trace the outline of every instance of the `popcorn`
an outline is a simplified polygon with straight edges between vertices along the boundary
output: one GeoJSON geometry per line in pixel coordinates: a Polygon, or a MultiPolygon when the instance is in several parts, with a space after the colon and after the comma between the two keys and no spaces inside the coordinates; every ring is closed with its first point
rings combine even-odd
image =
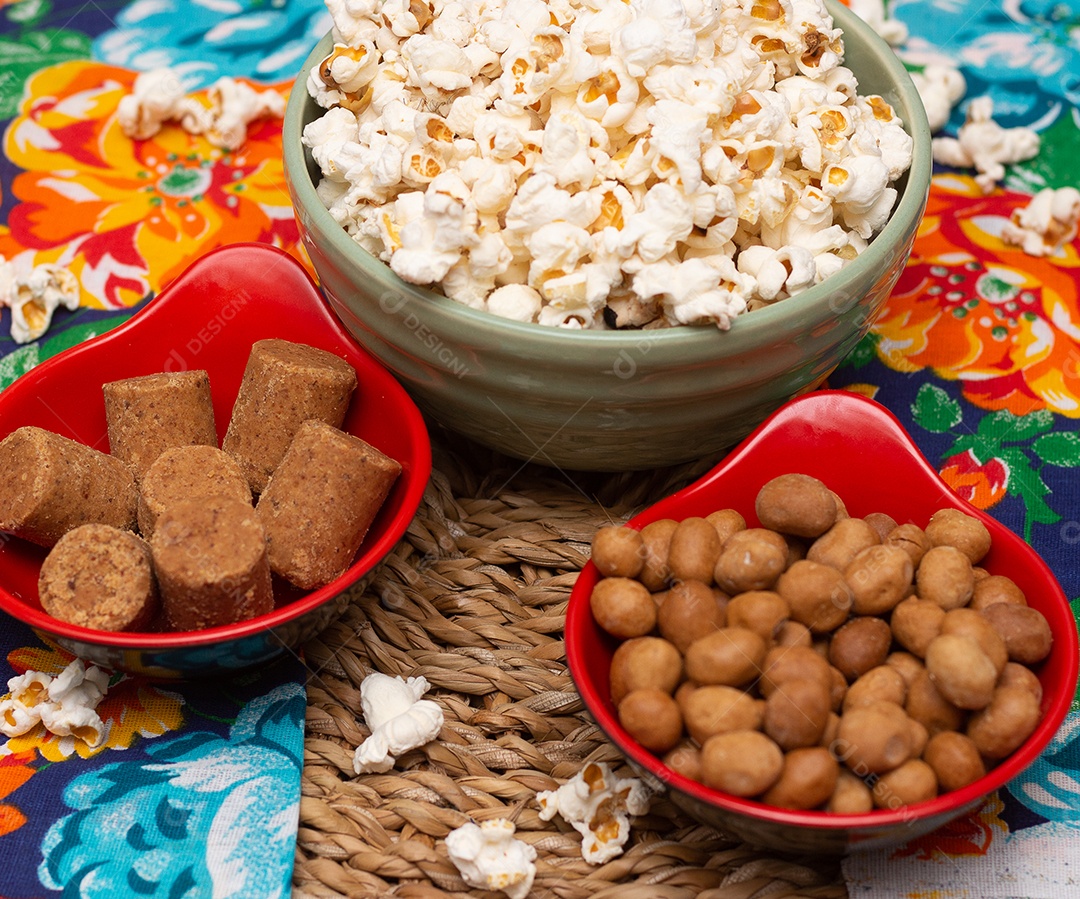
{"type": "Polygon", "coordinates": [[[430,687],[424,677],[399,678],[375,672],[365,677],[361,684],[361,705],[366,722],[372,733],[354,752],[354,769],[357,774],[388,771],[392,769],[398,756],[429,742],[437,736],[443,724],[443,712],[435,702],[421,698],[430,687]]]}
{"type": "Polygon", "coordinates": [[[357,99],[365,87],[374,79],[378,72],[378,53],[372,39],[360,41],[353,47],[343,44],[335,44],[331,52],[312,73],[317,75],[323,85],[353,99],[357,99]]]}
{"type": "Polygon", "coordinates": [[[9,695],[0,702],[0,731],[11,738],[27,733],[40,723],[56,736],[81,740],[90,748],[95,748],[103,742],[107,727],[95,710],[109,687],[109,675],[99,667],[86,668],[81,659],[76,658],[56,677],[30,670],[8,680],[9,695]]]}
{"type": "Polygon", "coordinates": [[[381,5],[377,0],[326,0],[326,5],[333,22],[333,29],[342,42],[350,46],[359,43],[370,30],[371,24],[381,5]]]}
{"type": "Polygon", "coordinates": [[[414,283],[421,284],[439,282],[460,258],[463,251],[478,241],[469,218],[475,218],[475,209],[467,204],[468,189],[456,174],[446,172],[431,181],[430,189],[423,194],[423,205],[419,216],[400,227],[400,245],[390,258],[391,269],[401,277],[414,283]]]}
{"type": "Polygon", "coordinates": [[[329,0],[336,43],[308,78],[308,91],[328,111],[306,127],[303,139],[323,174],[319,196],[353,239],[407,281],[434,286],[452,299],[509,318],[565,328],[648,327],[709,323],[725,329],[738,314],[795,294],[848,264],[887,219],[898,193],[890,185],[910,167],[912,142],[892,108],[879,97],[860,97],[854,75],[843,66],[842,36],[820,0],[502,0],[388,0],[329,0]]]}
{"type": "Polygon", "coordinates": [[[965,123],[959,130],[956,138],[940,137],[932,139],[934,161],[954,167],[974,167],[978,173],[975,180],[984,193],[989,193],[1005,174],[1005,165],[1030,159],[1038,153],[1040,142],[1039,134],[1031,129],[1021,127],[1004,129],[992,119],[993,105],[989,95],[972,99],[968,109],[965,123]]]}
{"type": "Polygon", "coordinates": [[[179,121],[186,132],[198,134],[205,130],[207,117],[205,108],[195,99],[188,96],[178,76],[171,69],[159,68],[138,74],[136,78],[131,93],[121,98],[117,110],[118,121],[124,134],[136,140],[148,139],[158,133],[164,124],[171,121],[179,121]]]}
{"type": "Polygon", "coordinates": [[[763,246],[746,247],[739,255],[738,264],[739,271],[752,276],[757,283],[757,294],[764,300],[770,301],[792,295],[816,283],[817,268],[814,255],[809,249],[799,246],[791,246],[774,249],[763,246]]]}
{"type": "Polygon", "coordinates": [[[724,329],[730,326],[730,320],[747,310],[747,298],[753,285],[753,280],[738,273],[731,259],[722,256],[714,259],[698,257],[679,262],[664,262],[642,267],[633,278],[634,291],[641,296],[665,298],[665,312],[670,324],[684,324],[703,321],[714,322],[724,329]]]}
{"type": "Polygon", "coordinates": [[[1058,189],[1048,188],[1038,191],[1026,207],[1015,210],[1003,227],[1001,237],[1006,243],[1018,246],[1026,253],[1033,256],[1052,256],[1077,236],[1080,219],[1080,191],[1070,186],[1058,189]]]}
{"type": "Polygon", "coordinates": [[[614,775],[605,763],[590,762],[572,779],[553,791],[537,792],[541,820],[550,821],[557,813],[584,837],[581,848],[583,859],[592,864],[601,864],[621,854],[630,832],[629,816],[647,814],[649,806],[649,793],[641,781],[634,779],[623,779],[614,775]]]}
{"type": "Polygon", "coordinates": [[[0,702],[0,730],[9,737],[22,735],[33,729],[41,721],[41,706],[49,702],[48,689],[53,677],[44,673],[31,670],[22,675],[11,678],[8,682],[9,696],[0,702]]]}
{"type": "Polygon", "coordinates": [[[6,262],[0,256],[0,306],[9,306],[11,310],[11,336],[16,343],[24,344],[42,337],[50,326],[55,310],[61,306],[72,311],[78,308],[80,295],[79,282],[71,272],[59,265],[46,263],[35,266],[28,275],[19,276],[13,263],[6,262]]]}
{"type": "Polygon", "coordinates": [[[285,99],[274,90],[259,91],[246,84],[227,77],[222,77],[216,81],[209,91],[211,101],[210,122],[206,130],[207,137],[215,144],[228,150],[235,151],[245,143],[249,123],[267,117],[282,118],[285,111],[285,99]]]}
{"type": "Polygon", "coordinates": [[[438,39],[428,34],[415,34],[402,45],[402,56],[406,63],[408,72],[407,84],[420,89],[425,96],[438,98],[441,92],[449,93],[467,88],[478,72],[472,71],[473,67],[463,49],[450,41],[438,39]]]}
{"type": "Polygon", "coordinates": [[[848,0],[849,8],[864,21],[884,40],[892,46],[898,46],[904,43],[908,37],[908,27],[901,21],[890,17],[886,9],[884,0],[848,0]]]}
{"type": "Polygon", "coordinates": [[[595,146],[602,146],[606,141],[606,133],[600,125],[583,114],[574,105],[567,105],[557,111],[553,109],[543,133],[541,145],[541,156],[533,170],[538,173],[550,173],[560,187],[582,186],[587,188],[594,183],[597,164],[589,149],[595,146]]]}
{"type": "Polygon", "coordinates": [[[862,237],[868,238],[886,222],[895,197],[895,189],[888,187],[888,168],[878,156],[855,156],[840,164],[829,165],[825,170],[821,186],[822,192],[833,199],[844,225],[862,237]]]}
{"type": "Polygon", "coordinates": [[[467,884],[478,889],[502,891],[511,899],[524,899],[530,892],[536,871],[535,861],[537,853],[533,847],[514,837],[515,825],[507,819],[499,818],[485,821],[480,824],[469,822],[447,834],[445,841],[449,857],[467,884]]]}
{"type": "Polygon", "coordinates": [[[107,692],[110,677],[102,669],[94,667],[87,669],[81,659],[76,658],[58,675],[49,684],[48,691],[50,700],[65,705],[77,705],[94,709],[107,692]]]}
{"type": "Polygon", "coordinates": [[[950,65],[928,64],[920,71],[913,71],[909,73],[925,108],[931,132],[936,132],[944,128],[950,118],[953,107],[963,98],[967,88],[966,80],[960,70],[950,65]]]}
{"type": "Polygon", "coordinates": [[[650,69],[661,63],[692,63],[696,54],[697,39],[683,5],[677,0],[631,0],[630,5],[635,14],[632,20],[617,30],[612,39],[612,52],[622,60],[631,76],[640,78],[647,74],[650,69]]]}
{"type": "MultiPolygon", "coordinates": [[[[178,76],[171,70],[164,68],[141,73],[135,80],[132,93],[120,99],[117,112],[120,127],[126,135],[137,140],[148,139],[157,133],[166,122],[177,121],[188,134],[204,134],[217,145],[232,151],[239,149],[246,139],[247,127],[251,121],[268,116],[283,117],[285,110],[285,99],[274,90],[259,91],[246,84],[227,77],[220,78],[208,91],[210,107],[206,107],[191,95],[187,95],[178,76]]],[[[331,106],[341,103],[350,96],[343,90],[330,89],[315,77],[308,83],[321,85],[322,105],[331,106]]],[[[334,53],[323,62],[329,76],[334,53]]],[[[341,54],[360,52],[341,45],[341,54]]]]}
{"type": "Polygon", "coordinates": [[[495,288],[487,298],[487,308],[489,312],[507,318],[524,322],[533,322],[543,306],[542,296],[534,289],[522,284],[507,284],[495,288]]]}
{"type": "Polygon", "coordinates": [[[674,251],[677,244],[689,234],[694,225],[693,217],[694,207],[682,191],[667,182],[660,182],[648,190],[642,203],[642,208],[628,219],[621,230],[608,230],[604,232],[605,248],[625,258],[635,253],[645,262],[656,262],[674,251]]]}

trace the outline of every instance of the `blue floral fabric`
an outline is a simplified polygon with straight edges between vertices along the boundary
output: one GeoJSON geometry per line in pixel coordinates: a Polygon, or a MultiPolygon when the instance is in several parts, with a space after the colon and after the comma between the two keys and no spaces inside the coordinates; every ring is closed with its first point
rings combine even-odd
{"type": "Polygon", "coordinates": [[[221,76],[242,76],[269,83],[292,79],[315,44],[330,29],[331,19],[322,0],[275,0],[269,3],[252,0],[222,3],[209,0],[144,0],[125,6],[116,17],[115,26],[97,36],[92,43],[93,59],[141,71],[166,66],[179,73],[190,91],[208,85],[221,76]]]}
{"type": "Polygon", "coordinates": [[[64,789],[64,802],[75,811],[53,823],[45,837],[39,877],[46,888],[77,891],[83,897],[114,897],[130,893],[142,896],[215,895],[277,897],[288,891],[281,878],[281,858],[293,852],[297,813],[295,789],[302,759],[296,752],[295,721],[304,714],[304,692],[298,684],[286,683],[248,701],[224,734],[194,728],[148,745],[145,760],[125,759],[76,776],[64,789]]]}
{"type": "MultiPolygon", "coordinates": [[[[0,895],[5,899],[45,899],[49,897],[183,899],[270,899],[290,895],[298,823],[305,712],[305,665],[294,655],[284,654],[270,664],[209,682],[157,682],[116,673],[98,710],[108,729],[104,744],[92,750],[52,737],[40,727],[21,737],[0,738],[0,895]]],[[[121,227],[106,248],[100,235],[68,233],[51,248],[36,237],[12,238],[13,221],[70,223],[85,205],[36,195],[27,168],[11,157],[13,123],[33,104],[57,102],[49,86],[37,98],[29,85],[50,83],[51,73],[95,71],[105,84],[118,73],[168,66],[179,70],[192,91],[226,75],[275,86],[284,93],[309,51],[331,25],[323,0],[155,0],[79,2],[72,0],[0,0],[0,124],[5,150],[0,165],[0,256],[62,261],[75,251],[108,275],[82,278],[84,284],[122,280],[141,270],[121,227]]],[[[11,310],[0,309],[0,390],[47,358],[118,325],[144,306],[174,273],[158,250],[147,267],[146,291],[126,297],[122,309],[99,296],[74,311],[59,309],[42,339],[19,345],[10,338],[11,310]]],[[[56,675],[73,659],[68,652],[0,612],[0,685],[30,669],[56,675]]],[[[289,248],[297,241],[285,194],[271,186],[269,198],[256,193],[234,220],[228,240],[263,239],[289,248]]],[[[218,240],[209,228],[174,243],[179,269],[218,240]]],[[[280,171],[280,128],[251,147],[252,160],[271,159],[280,171]]],[[[121,161],[104,156],[90,166],[99,172],[124,168],[121,161]]],[[[111,195],[118,204],[126,195],[119,189],[111,195]]],[[[145,203],[147,220],[156,209],[145,203]]]]}
{"type": "Polygon", "coordinates": [[[993,101],[995,121],[1005,127],[1031,127],[1048,138],[1037,159],[1012,167],[1007,184],[1032,190],[1080,184],[1074,163],[1080,148],[1080,4],[1075,0],[1024,0],[990,5],[977,0],[898,0],[890,5],[891,15],[908,26],[909,38],[902,50],[923,62],[931,60],[948,62],[961,68],[967,83],[966,98],[953,110],[947,131],[955,133],[964,120],[969,99],[989,95],[993,101]]]}

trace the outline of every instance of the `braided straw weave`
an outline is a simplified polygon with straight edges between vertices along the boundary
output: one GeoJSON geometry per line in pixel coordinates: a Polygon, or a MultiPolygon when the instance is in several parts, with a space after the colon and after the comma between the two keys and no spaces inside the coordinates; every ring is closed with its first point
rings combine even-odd
{"type": "Polygon", "coordinates": [[[538,854],[533,896],[544,899],[721,899],[846,896],[836,864],[820,860],[800,863],[769,856],[687,818],[662,796],[653,799],[649,814],[635,820],[624,854],[602,865],[589,865],[581,856],[579,835],[560,819],[541,821],[535,795],[573,777],[588,761],[609,762],[622,777],[633,774],[584,710],[568,671],[562,635],[568,598],[597,526],[621,520],[705,472],[712,462],[644,475],[580,475],[518,463],[435,431],[435,470],[420,509],[408,532],[370,583],[357,592],[340,620],[304,648],[310,672],[298,845],[293,878],[294,897],[505,898],[469,889],[448,857],[443,837],[465,822],[508,816],[538,854]],[[401,757],[390,773],[355,776],[352,751],[369,735],[361,715],[359,684],[373,669],[391,675],[426,677],[446,717],[439,739],[401,757]]]}

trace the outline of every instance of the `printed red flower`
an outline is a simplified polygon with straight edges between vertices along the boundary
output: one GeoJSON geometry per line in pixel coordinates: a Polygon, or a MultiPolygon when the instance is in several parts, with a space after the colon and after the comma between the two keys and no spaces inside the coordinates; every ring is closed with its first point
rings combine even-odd
{"type": "Polygon", "coordinates": [[[999,458],[992,458],[983,464],[970,449],[946,459],[940,474],[944,481],[960,496],[980,509],[988,509],[1004,498],[1007,492],[1010,471],[1005,461],[999,458]]]}

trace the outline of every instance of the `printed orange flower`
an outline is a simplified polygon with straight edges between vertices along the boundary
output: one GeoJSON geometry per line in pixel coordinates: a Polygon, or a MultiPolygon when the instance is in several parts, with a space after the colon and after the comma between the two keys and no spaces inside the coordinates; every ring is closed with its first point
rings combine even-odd
{"type": "MultiPolygon", "coordinates": [[[[127,749],[140,737],[158,737],[180,728],[183,723],[183,700],[175,694],[141,680],[124,675],[115,675],[107,693],[96,709],[106,728],[106,737],[99,746],[91,748],[84,741],[71,737],[57,737],[39,725],[22,736],[9,738],[6,746],[10,752],[38,754],[49,762],[63,761],[75,755],[88,758],[110,749],[127,749]]],[[[18,673],[34,670],[57,676],[75,657],[50,642],[49,648],[23,647],[9,652],[8,661],[18,673]]]]}
{"type": "Polygon", "coordinates": [[[981,462],[970,449],[947,458],[940,473],[943,480],[960,496],[980,509],[987,509],[999,502],[1007,493],[1010,470],[1005,461],[999,458],[991,458],[986,463],[981,462]]]}
{"type": "MultiPolygon", "coordinates": [[[[283,173],[280,120],[264,119],[250,124],[246,144],[234,154],[213,146],[206,137],[188,135],[178,125],[168,124],[151,139],[136,141],[124,135],[117,120],[117,104],[132,88],[136,72],[90,61],[74,61],[46,68],[28,80],[19,114],[7,130],[5,148],[8,158],[23,170],[12,182],[12,194],[18,201],[9,214],[9,233],[0,235],[0,254],[10,258],[29,253],[32,263],[53,262],[65,265],[81,280],[83,305],[108,308],[128,306],[161,289],[196,257],[217,246],[244,241],[272,243],[304,260],[283,173]]],[[[289,83],[273,88],[286,95],[289,83]]]]}
{"type": "MultiPolygon", "coordinates": [[[[0,801],[5,798],[29,780],[36,771],[30,764],[36,756],[31,752],[14,752],[0,757],[0,801]]],[[[0,802],[0,838],[26,824],[26,815],[17,807],[0,802]]]]}
{"type": "Polygon", "coordinates": [[[964,398],[980,408],[1009,411],[1019,416],[1043,408],[1069,417],[1080,418],[1080,243],[1076,240],[1053,257],[1031,257],[1000,239],[1001,228],[1013,210],[1031,200],[1028,196],[1006,190],[985,197],[969,177],[939,176],[934,179],[930,200],[909,263],[872,330],[879,336],[877,350],[884,363],[895,370],[909,372],[930,368],[942,379],[961,381],[964,398]]]}

